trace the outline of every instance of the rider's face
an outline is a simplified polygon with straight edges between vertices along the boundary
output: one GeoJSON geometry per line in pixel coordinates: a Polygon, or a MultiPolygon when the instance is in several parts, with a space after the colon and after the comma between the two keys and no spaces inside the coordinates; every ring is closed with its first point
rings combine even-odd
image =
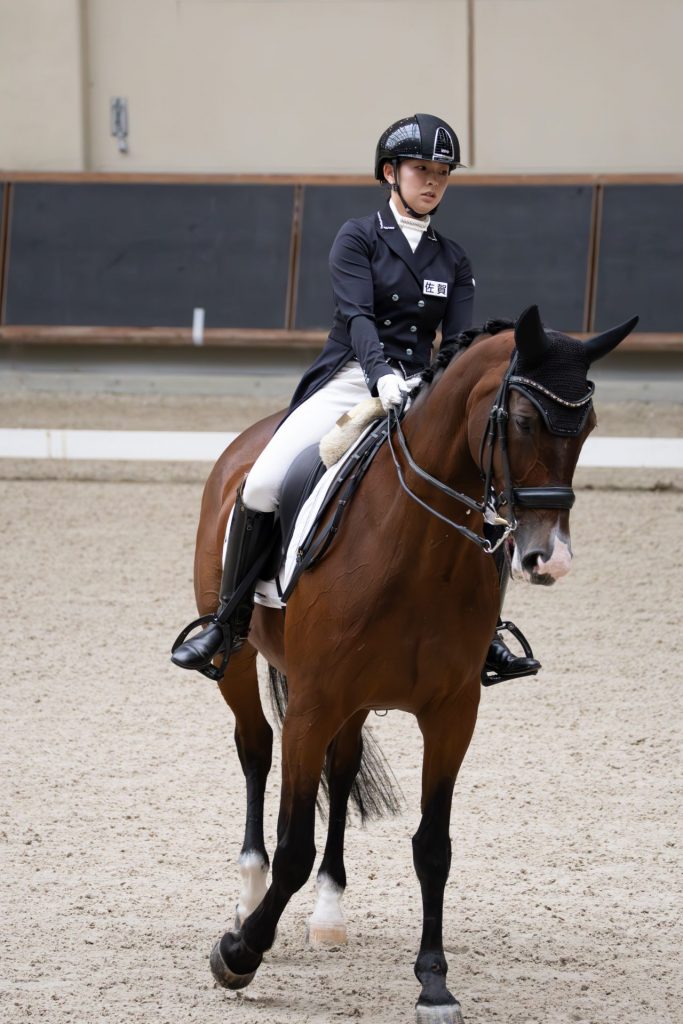
{"type": "MultiPolygon", "coordinates": [[[[410,159],[400,160],[398,171],[400,190],[406,204],[420,216],[424,216],[434,209],[442,199],[449,180],[449,167],[444,163],[410,159]]],[[[387,162],[384,166],[384,177],[390,184],[394,182],[393,166],[387,162]]],[[[407,214],[397,193],[393,192],[393,196],[401,211],[407,214]]]]}

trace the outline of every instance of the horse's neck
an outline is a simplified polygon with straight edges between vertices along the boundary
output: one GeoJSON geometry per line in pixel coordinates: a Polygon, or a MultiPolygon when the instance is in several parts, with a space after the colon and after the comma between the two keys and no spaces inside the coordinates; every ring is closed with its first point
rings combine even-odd
{"type": "Polygon", "coordinates": [[[468,432],[472,393],[481,376],[480,361],[468,357],[466,352],[462,357],[452,363],[418,400],[405,422],[405,431],[412,454],[421,467],[451,486],[478,498],[481,485],[479,468],[471,452],[468,432]]]}

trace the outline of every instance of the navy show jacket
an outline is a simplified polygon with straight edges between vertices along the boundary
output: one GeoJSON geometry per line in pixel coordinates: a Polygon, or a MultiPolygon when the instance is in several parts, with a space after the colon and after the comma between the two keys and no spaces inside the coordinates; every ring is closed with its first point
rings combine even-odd
{"type": "Polygon", "coordinates": [[[308,398],[335,375],[344,364],[355,357],[359,361],[371,394],[376,395],[378,378],[392,371],[388,360],[400,363],[408,376],[429,365],[437,327],[441,324],[443,344],[453,340],[457,334],[471,326],[474,294],[474,283],[469,259],[461,246],[436,232],[430,222],[414,253],[396,220],[389,202],[383,209],[372,215],[347,221],[337,234],[330,253],[329,264],[335,303],[332,328],[321,354],[305,373],[293,396],[290,411],[308,398]]]}

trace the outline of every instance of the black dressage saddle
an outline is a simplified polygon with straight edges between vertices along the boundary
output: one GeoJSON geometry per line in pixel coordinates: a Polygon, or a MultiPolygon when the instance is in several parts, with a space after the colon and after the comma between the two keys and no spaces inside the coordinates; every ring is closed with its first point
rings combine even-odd
{"type": "Polygon", "coordinates": [[[319,444],[315,443],[303,450],[294,460],[286,473],[281,492],[279,510],[279,521],[282,539],[281,550],[282,558],[286,554],[294,529],[297,518],[303,506],[326,471],[319,453],[319,444]]]}
{"type": "MultiPolygon", "coordinates": [[[[342,459],[336,475],[330,485],[314,522],[297,555],[297,564],[286,591],[280,596],[286,601],[302,573],[313,566],[324,555],[339,529],[342,516],[358,485],[387,436],[388,422],[384,420],[379,422],[362,439],[350,456],[342,459]],[[322,518],[333,509],[334,510],[326,525],[321,529],[322,518]]],[[[278,522],[279,534],[272,554],[260,576],[266,579],[276,579],[292,538],[296,522],[303,506],[327,469],[320,458],[318,444],[313,444],[302,451],[295,459],[287,471],[281,490],[278,522]]]]}

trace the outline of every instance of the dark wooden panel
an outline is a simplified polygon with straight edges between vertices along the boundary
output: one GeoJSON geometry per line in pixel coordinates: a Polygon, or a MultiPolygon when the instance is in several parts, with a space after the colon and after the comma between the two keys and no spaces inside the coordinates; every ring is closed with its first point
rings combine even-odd
{"type": "MultiPolygon", "coordinates": [[[[437,230],[461,243],[470,256],[477,284],[474,323],[496,316],[516,317],[527,305],[538,302],[545,323],[559,329],[581,331],[583,320],[590,235],[592,187],[587,185],[537,186],[470,186],[463,188],[453,182],[433,222],[437,230]]],[[[329,327],[333,303],[327,264],[329,249],[338,228],[347,218],[362,216],[382,206],[385,194],[379,189],[342,187],[334,189],[308,186],[305,190],[296,327],[301,329],[329,327]]]]}
{"type": "MultiPolygon", "coordinates": [[[[320,185],[337,186],[346,185],[357,186],[374,184],[374,177],[369,174],[284,173],[280,174],[157,172],[63,172],[5,171],[1,173],[6,182],[96,183],[223,184],[281,184],[320,185]]],[[[458,186],[501,185],[539,185],[648,184],[683,184],[683,172],[648,173],[608,173],[602,174],[580,173],[478,173],[467,170],[458,172],[458,186]]]]}
{"type": "Polygon", "coordinates": [[[7,210],[8,186],[5,182],[0,182],[0,323],[3,323],[5,278],[7,227],[6,221],[8,212],[7,210]]]}
{"type": "Polygon", "coordinates": [[[193,306],[206,308],[206,326],[281,328],[285,326],[293,186],[232,185],[58,184],[15,184],[6,306],[7,324],[179,326],[191,323],[193,306]]]}
{"type": "Polygon", "coordinates": [[[590,235],[592,187],[579,185],[509,186],[484,186],[461,188],[453,182],[435,219],[436,230],[459,242],[470,256],[476,282],[474,322],[480,323],[492,317],[516,318],[529,304],[538,303],[545,325],[565,331],[582,331],[590,235]]]}
{"type": "Polygon", "coordinates": [[[683,185],[605,186],[597,281],[596,329],[602,330],[635,314],[640,316],[639,330],[673,332],[683,329],[683,288],[681,284],[681,269],[683,265],[683,185]]]}
{"type": "Polygon", "coordinates": [[[295,327],[299,329],[329,329],[334,306],[328,268],[329,250],[340,227],[348,219],[367,215],[382,207],[386,200],[386,193],[379,184],[375,186],[308,186],[304,188],[302,230],[300,249],[295,327]]]}

